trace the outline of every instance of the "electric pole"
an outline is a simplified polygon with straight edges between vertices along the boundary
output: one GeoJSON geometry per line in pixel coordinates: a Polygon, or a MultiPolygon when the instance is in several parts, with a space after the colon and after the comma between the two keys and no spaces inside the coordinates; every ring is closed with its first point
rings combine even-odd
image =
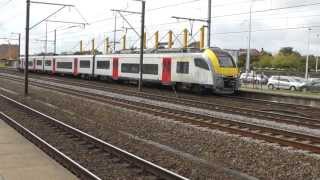
{"type": "Polygon", "coordinates": [[[310,34],[312,29],[310,28],[308,28],[308,50],[307,54],[308,52],[306,59],[306,63],[305,67],[306,65],[305,70],[305,79],[308,79],[308,75],[309,77],[308,73],[309,69],[308,70],[309,66],[309,62],[310,50],[310,34]]]}
{"type": "Polygon", "coordinates": [[[259,1],[264,1],[262,0],[251,0],[250,8],[249,17],[249,23],[248,38],[248,46],[246,60],[246,67],[245,72],[248,73],[249,73],[250,69],[250,61],[251,55],[250,57],[251,49],[251,44],[252,28],[252,10],[254,2],[259,1]]]}
{"type": "Polygon", "coordinates": [[[248,40],[248,46],[246,60],[246,70],[245,68],[246,73],[249,73],[250,69],[250,61],[251,45],[251,39],[252,23],[252,2],[250,6],[249,19],[249,25],[248,40]]]}
{"type": "Polygon", "coordinates": [[[317,56],[316,61],[316,72],[318,72],[318,64],[319,56],[317,56]]]}
{"type": "Polygon", "coordinates": [[[211,13],[212,9],[212,0],[208,0],[208,18],[207,23],[208,23],[207,27],[208,25],[207,34],[207,47],[210,48],[211,46],[211,19],[212,11],[211,13]]]}
{"type": "Polygon", "coordinates": [[[141,38],[140,43],[140,70],[139,87],[139,91],[142,91],[143,75],[143,63],[144,47],[144,34],[145,18],[145,3],[147,3],[143,0],[140,2],[142,2],[142,6],[141,23],[141,35],[140,33],[141,38]]]}
{"type": "Polygon", "coordinates": [[[47,49],[48,43],[48,25],[46,21],[46,28],[45,32],[46,30],[45,43],[45,52],[44,56],[48,55],[47,54],[47,51],[48,47],[47,49]]]}
{"type": "MultiPolygon", "coordinates": [[[[56,14],[66,7],[74,7],[74,5],[65,4],[53,3],[43,2],[26,0],[26,18],[25,41],[25,72],[24,70],[25,78],[25,90],[24,95],[27,96],[28,94],[28,74],[29,56],[29,33],[30,29],[32,29],[56,14]],[[38,22],[32,26],[30,28],[30,5],[31,3],[36,4],[40,4],[57,6],[61,6],[61,8],[52,13],[44,19],[38,22]]],[[[46,40],[47,42],[47,39],[46,40]]]]}
{"type": "MultiPolygon", "coordinates": [[[[144,48],[145,34],[144,30],[145,22],[145,4],[146,4],[145,0],[135,0],[133,1],[138,1],[142,3],[142,8],[141,12],[137,12],[124,10],[111,9],[111,11],[118,12],[119,14],[123,19],[137,35],[138,36],[140,37],[140,55],[139,72],[139,81],[138,88],[140,92],[142,90],[143,76],[143,64],[144,48]],[[122,13],[137,14],[141,15],[141,30],[140,34],[136,31],[130,23],[125,17],[122,13]]],[[[115,18],[114,37],[114,51],[115,49],[115,45],[116,41],[115,38],[117,29],[116,28],[116,16],[115,14],[115,18]]]]}
{"type": "Polygon", "coordinates": [[[30,15],[30,0],[27,0],[26,3],[26,20],[25,39],[25,72],[24,70],[25,78],[25,88],[24,95],[27,96],[28,94],[28,68],[29,62],[28,64],[29,56],[29,31],[30,15]]]}
{"type": "Polygon", "coordinates": [[[56,53],[56,28],[54,31],[54,56],[56,53]]]}
{"type": "Polygon", "coordinates": [[[20,51],[21,47],[21,33],[18,33],[18,49],[19,47],[18,52],[18,59],[20,62],[21,49],[20,51]]]}
{"type": "Polygon", "coordinates": [[[117,26],[117,15],[115,12],[114,26],[114,40],[113,44],[114,48],[113,46],[114,53],[116,50],[116,40],[117,26]]]}

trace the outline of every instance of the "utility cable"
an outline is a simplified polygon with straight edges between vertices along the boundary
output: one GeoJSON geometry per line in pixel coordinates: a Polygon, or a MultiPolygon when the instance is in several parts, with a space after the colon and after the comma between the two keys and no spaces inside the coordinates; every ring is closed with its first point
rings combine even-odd
{"type": "MultiPolygon", "coordinates": [[[[252,15],[254,13],[259,13],[272,11],[283,10],[297,8],[313,6],[317,6],[320,5],[320,3],[311,3],[309,4],[305,4],[290,6],[277,8],[273,8],[262,10],[251,11],[252,15]]],[[[221,15],[217,16],[213,16],[212,19],[217,18],[227,17],[234,16],[250,14],[250,10],[249,12],[236,13],[232,14],[221,15]]]]}

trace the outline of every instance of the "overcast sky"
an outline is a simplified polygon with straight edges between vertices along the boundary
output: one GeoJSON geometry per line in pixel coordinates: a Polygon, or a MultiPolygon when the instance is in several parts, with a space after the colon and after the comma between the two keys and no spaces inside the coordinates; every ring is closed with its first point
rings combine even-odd
{"type": "MultiPolygon", "coordinates": [[[[286,46],[291,46],[304,54],[308,52],[308,33],[310,33],[310,51],[315,54],[320,55],[320,24],[319,20],[320,14],[320,2],[317,0],[256,0],[252,2],[251,0],[212,0],[213,5],[212,34],[211,45],[223,48],[239,49],[240,48],[247,48],[248,42],[249,16],[248,12],[252,4],[252,48],[260,49],[263,48],[268,51],[275,53],[279,48],[286,46]],[[285,8],[299,5],[310,5],[294,8],[285,8]],[[310,32],[307,27],[311,27],[310,32]],[[285,9],[278,9],[284,7],[285,9]]],[[[113,42],[114,14],[110,9],[125,9],[129,11],[141,11],[141,3],[133,0],[46,0],[46,2],[65,3],[75,5],[76,8],[65,8],[56,15],[50,18],[50,20],[58,20],[80,22],[86,22],[90,23],[85,28],[77,27],[69,28],[72,24],[48,23],[48,40],[53,40],[53,30],[57,28],[57,52],[70,51],[74,51],[79,49],[79,41],[83,39],[86,50],[91,47],[90,42],[92,38],[96,39],[97,45],[101,51],[103,48],[103,40],[107,35],[113,42]],[[76,11],[79,10],[80,14],[76,11]]],[[[166,41],[166,34],[170,29],[178,36],[184,28],[192,29],[189,21],[171,19],[171,16],[178,16],[202,19],[207,19],[207,0],[146,0],[146,28],[148,43],[148,47],[152,46],[153,40],[152,36],[155,31],[160,30],[160,38],[165,37],[162,41],[166,41]]],[[[24,51],[25,5],[25,0],[0,0],[0,38],[8,37],[15,38],[18,36],[10,32],[22,33],[22,51],[24,51]]],[[[46,25],[43,23],[31,30],[30,35],[31,40],[30,45],[30,49],[31,53],[38,53],[44,51],[44,42],[46,25]]],[[[31,26],[40,21],[61,7],[35,4],[31,4],[31,26]]],[[[124,33],[123,27],[130,27],[118,14],[117,27],[118,30],[123,30],[117,33],[117,42],[124,33]]],[[[132,46],[139,46],[138,36],[132,30],[128,30],[128,43],[132,46]]],[[[140,15],[130,15],[126,17],[131,24],[140,32],[140,15]]],[[[196,21],[193,25],[193,31],[194,39],[198,40],[197,32],[204,23],[196,21]]],[[[48,46],[49,53],[53,48],[53,44],[49,41],[48,46]]],[[[0,40],[0,43],[5,43],[9,41],[0,40]]],[[[12,39],[10,43],[16,43],[12,39]]],[[[177,42],[175,46],[180,46],[177,42]]]]}

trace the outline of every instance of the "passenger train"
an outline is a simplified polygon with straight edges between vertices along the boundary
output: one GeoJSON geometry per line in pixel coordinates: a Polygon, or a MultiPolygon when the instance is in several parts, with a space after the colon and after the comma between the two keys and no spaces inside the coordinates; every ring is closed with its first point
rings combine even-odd
{"type": "MultiPolygon", "coordinates": [[[[218,93],[233,93],[238,90],[240,85],[239,78],[239,70],[230,54],[218,48],[210,48],[202,50],[175,51],[170,49],[158,50],[154,52],[146,52],[144,56],[143,67],[143,83],[156,83],[164,85],[173,85],[179,89],[186,88],[197,91],[209,90],[218,93]]],[[[139,53],[116,53],[118,54],[98,55],[78,55],[56,56],[30,56],[28,64],[29,71],[36,72],[46,72],[52,74],[72,74],[73,76],[90,77],[105,79],[109,79],[121,81],[137,81],[139,78],[139,53]]],[[[19,68],[23,70],[25,66],[25,58],[22,57],[19,64],[19,68]]]]}

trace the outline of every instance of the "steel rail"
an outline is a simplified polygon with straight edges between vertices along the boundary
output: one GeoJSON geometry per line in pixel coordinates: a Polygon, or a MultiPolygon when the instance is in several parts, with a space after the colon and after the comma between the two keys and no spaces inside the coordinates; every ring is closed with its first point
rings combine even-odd
{"type": "Polygon", "coordinates": [[[166,108],[164,107],[141,102],[135,102],[131,101],[103,95],[96,97],[96,94],[68,88],[64,87],[57,87],[53,85],[47,85],[34,84],[36,86],[64,93],[71,95],[79,96],[102,102],[109,104],[113,106],[117,106],[142,112],[147,112],[147,113],[162,117],[166,117],[177,121],[191,124],[212,129],[216,129],[234,134],[238,134],[247,137],[263,140],[269,142],[275,143],[286,146],[294,147],[298,149],[306,150],[315,153],[320,154],[320,147],[313,144],[320,144],[320,139],[319,137],[277,129],[259,125],[235,121],[227,119],[221,119],[206,115],[188,112],[188,111],[166,108]]]}
{"type": "Polygon", "coordinates": [[[0,98],[1,97],[15,104],[32,112],[48,119],[64,129],[66,129],[82,137],[104,149],[105,149],[109,152],[115,154],[139,167],[152,174],[163,179],[176,180],[188,180],[188,178],[184,177],[166,169],[135,155],[106,142],[91,135],[80,130],[60,121],[52,117],[38,111],[32,108],[4,95],[0,94],[0,98]]]}
{"type": "MultiPolygon", "coordinates": [[[[292,106],[296,107],[296,104],[281,102],[277,102],[269,100],[261,99],[249,98],[236,96],[226,95],[220,95],[216,97],[222,98],[221,97],[236,99],[242,100],[241,99],[257,102],[267,103],[272,104],[279,105],[285,107],[294,107],[292,106]]],[[[299,107],[304,108],[312,109],[317,110],[319,110],[319,108],[313,106],[299,105],[299,107]]],[[[11,72],[14,70],[8,70],[11,72]]],[[[61,79],[57,79],[55,80],[59,80],[61,79]]],[[[125,91],[129,91],[131,90],[127,90],[125,91]]],[[[143,93],[145,92],[141,92],[139,93],[143,93]]],[[[18,71],[13,71],[16,72],[18,71]]],[[[39,75],[38,73],[37,75],[39,75]]],[[[190,98],[189,96],[188,98],[190,98]]]]}
{"type": "Polygon", "coordinates": [[[51,86],[53,85],[38,85],[36,86],[57,91],[64,93],[83,97],[112,105],[134,110],[151,114],[162,117],[166,117],[180,122],[189,123],[195,125],[212,129],[216,129],[234,134],[239,134],[243,136],[250,137],[256,139],[264,140],[268,142],[277,143],[281,145],[287,146],[294,147],[298,149],[306,150],[315,153],[320,154],[320,147],[312,144],[320,144],[320,138],[318,137],[304,134],[296,133],[284,130],[278,129],[247,123],[235,121],[227,119],[221,119],[213,117],[208,115],[204,115],[181,110],[166,108],[161,106],[153,105],[141,102],[135,102],[114,97],[107,96],[101,95],[98,98],[94,93],[84,92],[77,90],[51,86]],[[311,143],[304,143],[301,141],[308,141],[311,143]],[[275,137],[280,135],[285,137],[275,137]]]}
{"type": "Polygon", "coordinates": [[[79,85],[90,88],[95,88],[99,90],[107,90],[118,93],[122,91],[122,94],[133,95],[140,97],[148,98],[161,101],[179,103],[184,105],[188,105],[216,111],[222,112],[242,115],[256,118],[258,117],[263,119],[277,122],[302,126],[314,129],[320,129],[320,120],[315,119],[311,118],[294,115],[290,115],[279,113],[265,111],[246,108],[241,107],[237,107],[225,105],[209,102],[205,102],[197,100],[191,99],[173,97],[154,94],[133,91],[107,87],[96,85],[88,84],[80,82],[70,82],[58,79],[50,79],[51,80],[56,81],[79,86],[79,85]]]}
{"type": "MultiPolygon", "coordinates": [[[[0,111],[0,119],[3,120],[19,132],[25,137],[32,142],[42,149],[44,151],[51,154],[51,155],[54,154],[54,159],[55,159],[59,162],[65,164],[66,162],[68,168],[74,173],[80,177],[85,179],[100,180],[102,179],[100,178],[90,171],[60,151],[32,132],[10,117],[4,113],[0,111]],[[50,150],[48,150],[44,148],[48,148],[50,150]]],[[[3,97],[2,94],[1,97],[3,97]]]]}

